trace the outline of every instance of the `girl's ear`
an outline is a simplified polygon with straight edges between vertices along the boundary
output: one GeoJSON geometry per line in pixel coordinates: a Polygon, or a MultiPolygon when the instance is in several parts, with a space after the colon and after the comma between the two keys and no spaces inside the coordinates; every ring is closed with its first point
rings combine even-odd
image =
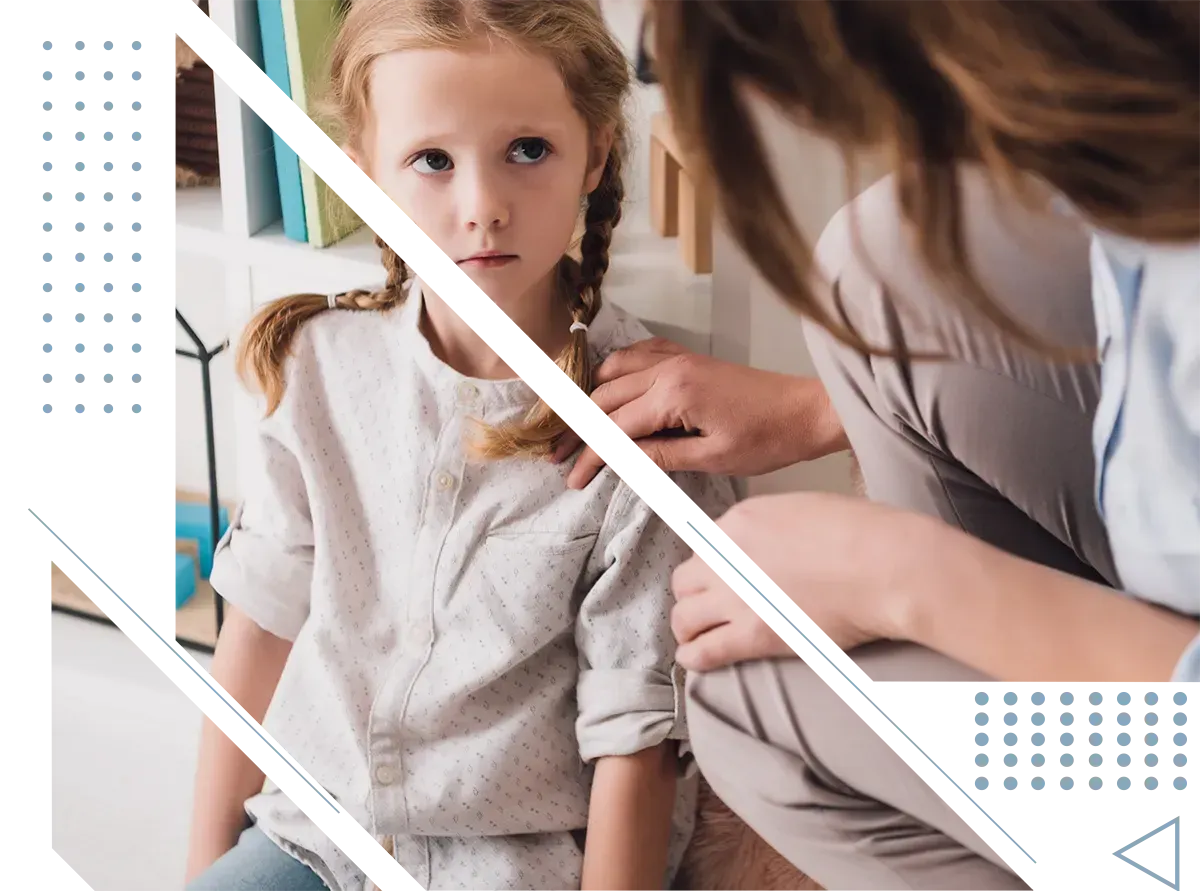
{"type": "Polygon", "coordinates": [[[589,194],[599,186],[608,157],[613,145],[614,135],[614,127],[610,125],[598,131],[592,141],[587,174],[585,179],[584,190],[585,195],[589,194]]]}
{"type": "Polygon", "coordinates": [[[360,151],[348,144],[341,145],[341,147],[344,153],[365,173],[370,174],[369,166],[365,157],[360,151]]]}

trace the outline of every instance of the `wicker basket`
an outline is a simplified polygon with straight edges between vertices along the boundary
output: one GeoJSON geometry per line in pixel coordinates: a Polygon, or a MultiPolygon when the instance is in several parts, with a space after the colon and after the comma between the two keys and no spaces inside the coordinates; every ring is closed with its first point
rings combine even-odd
{"type": "MultiPolygon", "coordinates": [[[[213,71],[177,35],[176,43],[176,188],[218,184],[219,180],[219,168],[213,71]]],[[[207,13],[207,0],[203,0],[198,5],[207,13]]]]}

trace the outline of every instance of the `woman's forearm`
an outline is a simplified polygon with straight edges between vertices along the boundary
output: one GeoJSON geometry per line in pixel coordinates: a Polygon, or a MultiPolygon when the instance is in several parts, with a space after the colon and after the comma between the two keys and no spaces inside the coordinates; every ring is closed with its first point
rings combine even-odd
{"type": "Polygon", "coordinates": [[[955,531],[958,546],[940,549],[945,556],[936,578],[905,594],[907,603],[898,611],[897,635],[945,654],[1001,681],[1167,681],[1187,645],[1200,633],[1200,623],[1124,594],[1007,554],[955,531]]]}
{"type": "Polygon", "coordinates": [[[594,775],[583,869],[582,889],[662,889],[667,864],[667,854],[676,787],[677,750],[674,741],[668,741],[630,756],[612,756],[599,759],[594,775]]]}

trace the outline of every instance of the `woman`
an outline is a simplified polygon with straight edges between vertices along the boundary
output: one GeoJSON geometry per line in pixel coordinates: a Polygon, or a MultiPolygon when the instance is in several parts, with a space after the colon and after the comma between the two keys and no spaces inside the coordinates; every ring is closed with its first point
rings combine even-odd
{"type": "MultiPolygon", "coordinates": [[[[755,2],[662,0],[654,5],[658,72],[677,126],[710,166],[731,232],[765,279],[806,317],[809,343],[828,396],[810,381],[785,386],[749,370],[722,380],[713,364],[652,343],[610,360],[597,400],[663,464],[746,474],[850,444],[861,462],[872,502],[808,493],[749,500],[722,518],[723,529],[873,678],[903,680],[1200,680],[1200,129],[1200,6],[1166,2],[755,2]],[[775,184],[757,125],[771,112],[834,140],[847,153],[882,150],[894,170],[830,224],[813,258],[775,184]],[[672,426],[701,434],[681,439],[652,436],[672,426]],[[1099,346],[1097,367],[1078,349],[1099,346]]],[[[697,758],[716,791],[775,847],[826,887],[1024,887],[1020,880],[798,659],[779,640],[702,562],[692,559],[674,577],[679,660],[694,671],[689,717],[697,758]]],[[[585,451],[571,481],[584,483],[597,462],[585,451]]]]}

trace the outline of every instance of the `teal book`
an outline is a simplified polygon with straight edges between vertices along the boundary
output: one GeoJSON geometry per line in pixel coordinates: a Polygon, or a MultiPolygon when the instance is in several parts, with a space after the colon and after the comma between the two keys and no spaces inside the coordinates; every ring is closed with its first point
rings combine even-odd
{"type": "Polygon", "coordinates": [[[264,80],[274,94],[284,102],[292,103],[292,81],[288,73],[288,45],[283,33],[283,0],[258,0],[258,31],[263,43],[263,54],[264,80]]]}
{"type": "Polygon", "coordinates": [[[271,138],[275,145],[275,169],[280,185],[280,207],[283,212],[283,234],[294,241],[308,241],[308,232],[304,204],[304,186],[300,178],[300,156],[311,157],[326,157],[334,155],[325,141],[303,121],[293,119],[279,122],[271,126],[271,138]]]}

